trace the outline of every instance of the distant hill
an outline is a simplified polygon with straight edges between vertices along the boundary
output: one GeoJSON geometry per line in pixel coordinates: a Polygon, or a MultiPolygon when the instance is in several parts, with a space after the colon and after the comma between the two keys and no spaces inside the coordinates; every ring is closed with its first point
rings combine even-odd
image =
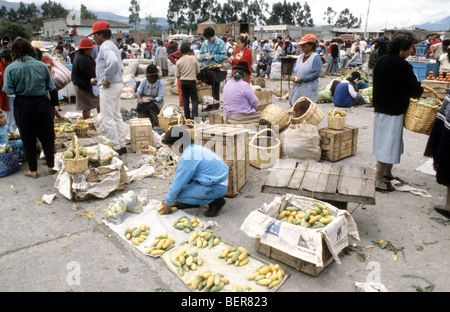
{"type": "MultiPolygon", "coordinates": [[[[93,12],[100,19],[104,19],[111,20],[127,24],[129,23],[129,19],[128,16],[121,16],[110,12],[98,11],[90,11],[93,12]]],[[[20,2],[9,2],[2,0],[0,0],[0,7],[5,6],[8,11],[12,7],[15,11],[19,8],[20,2]]],[[[162,26],[164,28],[168,28],[167,18],[157,17],[157,24],[162,26]]],[[[146,23],[145,18],[141,17],[141,28],[145,27],[146,23]]],[[[40,5],[36,6],[40,9],[40,5]]],[[[26,6],[29,3],[25,3],[26,6]]]]}
{"type": "Polygon", "coordinates": [[[450,16],[448,16],[448,17],[436,22],[430,22],[419,25],[415,25],[409,27],[413,28],[414,27],[431,31],[448,31],[450,28],[450,16]]]}

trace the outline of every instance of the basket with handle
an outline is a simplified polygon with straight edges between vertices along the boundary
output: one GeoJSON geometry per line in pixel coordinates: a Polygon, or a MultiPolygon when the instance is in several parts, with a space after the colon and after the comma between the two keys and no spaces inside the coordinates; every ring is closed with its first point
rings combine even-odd
{"type": "Polygon", "coordinates": [[[270,128],[266,128],[258,132],[249,142],[249,164],[256,168],[261,169],[272,167],[275,163],[280,157],[281,151],[281,141],[276,137],[276,133],[270,128]],[[261,142],[265,142],[262,145],[261,142]],[[270,136],[268,135],[270,132],[270,136]]]}
{"type": "Polygon", "coordinates": [[[170,128],[168,124],[171,120],[173,114],[172,114],[169,116],[165,116],[163,115],[163,111],[168,107],[174,107],[174,114],[179,113],[177,114],[181,114],[181,109],[179,105],[173,104],[165,104],[161,109],[158,115],[159,128],[160,127],[162,131],[162,132],[166,133],[169,129],[170,128]]]}
{"type": "Polygon", "coordinates": [[[330,129],[337,130],[341,130],[345,127],[346,117],[347,116],[335,116],[335,112],[339,109],[336,108],[328,114],[328,128],[330,129]]]}
{"type": "Polygon", "coordinates": [[[435,119],[440,108],[442,104],[438,94],[431,88],[423,84],[423,88],[426,89],[434,95],[435,99],[431,99],[429,100],[435,104],[428,104],[416,99],[410,99],[410,104],[405,114],[404,123],[404,127],[408,130],[418,133],[429,135],[431,132],[435,119]]]}
{"type": "Polygon", "coordinates": [[[290,111],[292,115],[292,123],[297,124],[305,122],[314,125],[318,126],[325,116],[323,112],[319,108],[316,104],[309,99],[305,97],[301,97],[295,102],[290,111]]]}
{"type": "Polygon", "coordinates": [[[69,159],[64,157],[64,155],[62,158],[64,166],[65,171],[71,174],[78,174],[82,173],[88,169],[88,164],[89,158],[87,157],[82,157],[79,152],[79,144],[77,135],[73,135],[72,140],[72,147],[74,148],[74,152],[75,154],[73,159],[69,159]]]}
{"type": "Polygon", "coordinates": [[[191,135],[192,140],[194,137],[194,132],[195,124],[194,120],[190,119],[186,119],[183,114],[176,113],[171,116],[168,123],[168,130],[175,126],[182,125],[183,125],[190,129],[189,130],[191,135]],[[175,121],[171,118],[176,117],[177,117],[177,120],[175,121]]]}
{"type": "Polygon", "coordinates": [[[77,119],[77,123],[74,127],[74,130],[77,136],[82,137],[86,136],[89,129],[89,127],[85,122],[85,121],[79,118],[77,119]],[[86,124],[86,127],[80,127],[80,123],[81,125],[82,123],[86,124]]]}
{"type": "Polygon", "coordinates": [[[280,131],[281,131],[287,127],[288,127],[291,122],[291,117],[289,113],[283,108],[278,105],[274,104],[268,104],[261,113],[260,120],[265,120],[268,122],[267,126],[278,126],[280,131]]]}

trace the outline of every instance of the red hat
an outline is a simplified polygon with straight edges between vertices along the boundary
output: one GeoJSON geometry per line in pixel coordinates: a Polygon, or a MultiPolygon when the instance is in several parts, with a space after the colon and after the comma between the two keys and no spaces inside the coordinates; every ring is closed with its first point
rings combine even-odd
{"type": "Polygon", "coordinates": [[[89,34],[89,36],[93,35],[95,33],[109,29],[109,25],[108,22],[104,21],[99,21],[93,24],[92,33],[89,34]]]}
{"type": "Polygon", "coordinates": [[[88,38],[82,38],[80,42],[80,46],[77,47],[77,49],[94,49],[95,47],[91,40],[88,38]]]}
{"type": "Polygon", "coordinates": [[[316,41],[317,40],[315,35],[311,34],[308,34],[304,36],[301,40],[299,44],[300,45],[307,43],[315,43],[316,41]]]}

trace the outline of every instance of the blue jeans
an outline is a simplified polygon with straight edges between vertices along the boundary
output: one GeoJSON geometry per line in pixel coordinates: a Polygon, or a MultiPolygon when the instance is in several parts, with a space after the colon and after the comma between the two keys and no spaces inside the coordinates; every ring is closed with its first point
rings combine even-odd
{"type": "Polygon", "coordinates": [[[210,185],[212,186],[206,186],[194,181],[185,186],[182,190],[178,195],[176,199],[179,202],[188,204],[193,205],[206,205],[210,203],[217,198],[221,198],[226,194],[228,187],[220,184],[210,185]]]}

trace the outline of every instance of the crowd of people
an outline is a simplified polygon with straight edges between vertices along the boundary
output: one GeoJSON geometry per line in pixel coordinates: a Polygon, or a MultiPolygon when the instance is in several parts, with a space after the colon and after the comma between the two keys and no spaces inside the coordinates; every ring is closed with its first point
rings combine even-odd
{"type": "MultiPolygon", "coordinates": [[[[376,190],[387,193],[394,189],[390,181],[397,178],[391,168],[400,161],[403,150],[403,120],[411,98],[421,96],[423,89],[406,58],[413,54],[418,41],[410,31],[397,31],[390,40],[382,36],[370,41],[360,38],[350,46],[337,37],[327,44],[308,33],[299,40],[279,36],[271,41],[252,39],[246,34],[240,34],[235,43],[228,37],[220,38],[211,27],[205,29],[201,39],[192,41],[160,40],[142,41],[140,45],[118,39],[114,41],[108,22],[98,21],[93,26],[91,34],[76,47],[61,42],[50,52],[38,42],[31,42],[19,37],[2,50],[0,68],[2,84],[0,122],[1,133],[19,133],[29,167],[25,175],[34,178],[38,177],[36,150],[37,141],[41,143],[49,173],[54,173],[54,119],[60,117],[57,109],[60,96],[51,74],[56,62],[72,65],[71,79],[74,85],[77,111],[81,111],[84,119],[90,118],[92,109],[101,114],[106,136],[120,155],[127,153],[124,124],[121,113],[121,94],[123,86],[122,65],[125,58],[145,58],[155,60],[146,68],[145,79],[138,81],[135,92],[137,100],[136,109],[140,118],[149,118],[153,126],[159,126],[158,115],[164,104],[164,83],[160,76],[168,76],[168,61],[173,64],[179,92],[179,105],[184,108],[184,118],[193,119],[199,116],[197,82],[201,66],[217,65],[227,62],[231,65],[231,78],[223,85],[223,109],[225,122],[233,124],[257,124],[261,115],[256,109],[258,101],[249,82],[252,76],[270,77],[272,64],[291,54],[297,57],[291,76],[293,84],[288,101],[292,107],[300,97],[307,97],[313,102],[317,101],[320,76],[323,70],[330,75],[338,75],[347,67],[357,68],[365,63],[372,72],[374,117],[373,152],[376,159],[376,190]]],[[[187,207],[210,204],[207,216],[216,216],[224,204],[228,167],[217,158],[214,165],[199,162],[194,165],[186,154],[208,152],[188,140],[181,147],[175,139],[189,134],[181,128],[172,128],[163,141],[181,155],[174,180],[169,189],[163,211],[168,211],[172,205],[187,207]]],[[[436,124],[425,153],[434,158],[439,183],[450,186],[450,171],[447,161],[450,156],[448,140],[450,118],[447,98],[438,116],[442,122],[436,124]]],[[[348,79],[332,82],[333,104],[340,107],[351,107],[365,103],[358,90],[368,87],[367,81],[362,81],[359,71],[354,70],[348,79]]],[[[445,70],[449,60],[448,40],[441,41],[433,35],[430,40],[428,57],[437,59],[445,70]]],[[[220,101],[220,82],[212,81],[212,97],[220,101]]],[[[448,217],[450,207],[448,195],[446,205],[435,210],[448,217]]],[[[218,109],[218,103],[211,109],[218,109]]]]}

